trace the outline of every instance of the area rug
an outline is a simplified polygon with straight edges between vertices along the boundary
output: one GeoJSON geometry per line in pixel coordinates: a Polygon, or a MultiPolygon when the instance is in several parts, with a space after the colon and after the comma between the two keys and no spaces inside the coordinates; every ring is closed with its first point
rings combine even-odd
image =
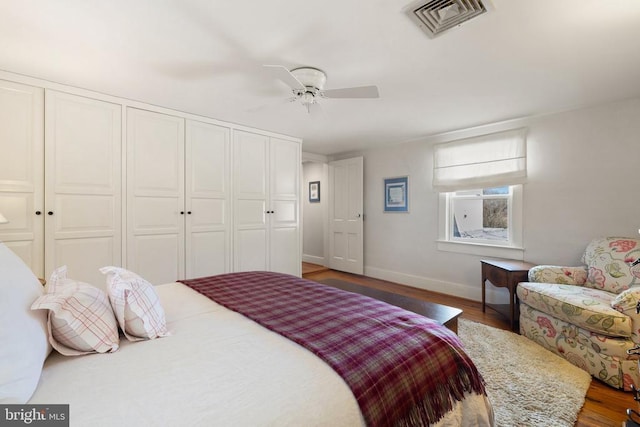
{"type": "Polygon", "coordinates": [[[524,426],[573,426],[582,407],[592,378],[589,374],[520,335],[460,318],[458,333],[468,353],[485,379],[487,392],[494,408],[496,427],[524,426]]]}

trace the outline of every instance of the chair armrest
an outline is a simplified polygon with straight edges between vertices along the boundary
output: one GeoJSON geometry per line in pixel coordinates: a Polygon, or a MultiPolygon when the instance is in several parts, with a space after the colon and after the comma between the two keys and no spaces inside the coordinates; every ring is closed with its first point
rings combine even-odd
{"type": "Polygon", "coordinates": [[[580,286],[585,284],[587,277],[587,270],[585,266],[572,267],[548,265],[540,265],[534,267],[529,270],[528,277],[530,282],[576,285],[580,286]]]}
{"type": "Polygon", "coordinates": [[[637,343],[640,343],[640,336],[638,336],[638,331],[640,331],[640,314],[638,314],[638,308],[640,301],[640,286],[634,286],[617,295],[611,302],[611,307],[620,312],[630,317],[632,329],[632,340],[637,343]]]}

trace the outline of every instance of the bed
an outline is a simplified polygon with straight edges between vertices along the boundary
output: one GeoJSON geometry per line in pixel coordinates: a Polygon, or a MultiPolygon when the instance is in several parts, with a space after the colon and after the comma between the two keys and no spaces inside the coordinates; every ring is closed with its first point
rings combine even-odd
{"type": "MultiPolygon", "coordinates": [[[[72,357],[53,351],[45,356],[44,365],[35,382],[35,388],[27,400],[28,404],[69,404],[71,426],[147,426],[205,425],[236,426],[358,426],[367,424],[359,403],[344,378],[313,352],[206,296],[195,285],[176,282],[153,287],[165,312],[168,335],[161,338],[136,341],[121,338],[117,351],[72,357]]],[[[491,406],[486,396],[469,388],[460,399],[451,401],[451,408],[432,425],[493,425],[491,406]]],[[[0,403],[16,403],[6,399],[6,383],[0,387],[0,403]]],[[[1,326],[0,339],[4,339],[7,316],[0,314],[1,326]]],[[[11,293],[0,288],[2,298],[11,293]]],[[[241,273],[229,275],[237,281],[241,273]]],[[[43,354],[42,348],[33,348],[34,352],[43,354]]],[[[0,268],[1,264],[4,253],[0,249],[0,268]]],[[[0,356],[7,357],[0,347],[0,356]]]]}

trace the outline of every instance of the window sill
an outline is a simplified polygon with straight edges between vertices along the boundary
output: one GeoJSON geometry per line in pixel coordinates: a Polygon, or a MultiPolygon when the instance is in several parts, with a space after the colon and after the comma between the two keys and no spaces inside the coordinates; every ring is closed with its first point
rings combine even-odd
{"type": "Polygon", "coordinates": [[[518,260],[524,260],[524,248],[519,247],[484,244],[438,240],[437,243],[437,249],[441,251],[467,254],[472,255],[493,257],[518,260]]]}

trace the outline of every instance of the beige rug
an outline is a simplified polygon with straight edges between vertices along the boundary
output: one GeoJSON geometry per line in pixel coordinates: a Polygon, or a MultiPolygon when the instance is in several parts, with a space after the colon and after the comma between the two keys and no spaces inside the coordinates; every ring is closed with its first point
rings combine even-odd
{"type": "Polygon", "coordinates": [[[467,352],[475,363],[485,380],[488,395],[494,408],[496,426],[502,427],[525,426],[573,426],[584,401],[591,379],[589,374],[520,335],[460,318],[458,332],[467,352]]]}

